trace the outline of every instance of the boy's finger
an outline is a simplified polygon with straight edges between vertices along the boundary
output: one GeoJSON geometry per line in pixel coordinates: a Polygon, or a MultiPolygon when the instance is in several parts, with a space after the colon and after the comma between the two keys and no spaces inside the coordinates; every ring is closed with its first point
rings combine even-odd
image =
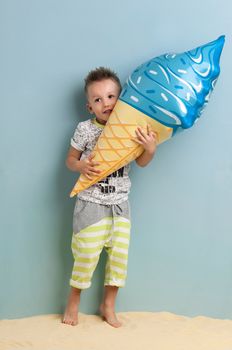
{"type": "Polygon", "coordinates": [[[101,173],[101,171],[96,169],[93,167],[90,168],[91,173],[96,174],[97,174],[101,173]]]}
{"type": "Polygon", "coordinates": [[[139,127],[135,130],[136,135],[143,135],[144,134],[143,130],[139,127]]]}
{"type": "Polygon", "coordinates": [[[146,142],[146,136],[142,130],[140,129],[136,130],[135,131],[137,136],[141,141],[146,142]]]}
{"type": "Polygon", "coordinates": [[[138,126],[136,130],[136,131],[140,131],[138,132],[144,133],[144,129],[142,127],[138,126]]]}
{"type": "Polygon", "coordinates": [[[95,154],[91,153],[88,157],[89,160],[92,160],[95,156],[95,154]]]}
{"type": "Polygon", "coordinates": [[[138,138],[132,137],[134,138],[130,138],[137,143],[142,144],[143,144],[138,138]]]}
{"type": "Polygon", "coordinates": [[[92,166],[99,166],[101,164],[98,162],[92,162],[92,164],[91,162],[92,166]]]}
{"type": "Polygon", "coordinates": [[[154,136],[157,143],[159,140],[159,134],[156,132],[154,132],[154,136]]]}
{"type": "Polygon", "coordinates": [[[146,133],[144,129],[139,127],[138,128],[136,131],[140,133],[142,136],[146,136],[146,133]]]}
{"type": "Polygon", "coordinates": [[[149,135],[151,133],[151,129],[152,130],[150,125],[148,123],[147,125],[147,134],[149,135]]]}
{"type": "Polygon", "coordinates": [[[90,180],[92,180],[92,178],[87,174],[84,175],[90,180]]]}
{"type": "Polygon", "coordinates": [[[150,133],[150,137],[151,136],[155,138],[157,137],[155,132],[151,131],[150,133]]]}

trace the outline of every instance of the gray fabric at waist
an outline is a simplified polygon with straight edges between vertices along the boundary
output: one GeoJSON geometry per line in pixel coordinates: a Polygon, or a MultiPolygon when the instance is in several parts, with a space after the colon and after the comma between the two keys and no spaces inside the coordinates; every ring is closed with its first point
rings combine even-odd
{"type": "Polygon", "coordinates": [[[73,219],[73,232],[76,233],[85,228],[98,222],[106,217],[115,217],[120,216],[130,220],[130,206],[128,200],[120,204],[110,205],[103,205],[81,200],[82,199],[77,198],[74,210],[73,219]]]}

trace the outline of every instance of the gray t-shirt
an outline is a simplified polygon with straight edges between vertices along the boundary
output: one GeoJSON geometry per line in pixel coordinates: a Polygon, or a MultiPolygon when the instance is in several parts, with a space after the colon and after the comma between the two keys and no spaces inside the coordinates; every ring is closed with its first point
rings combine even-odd
{"type": "MultiPolygon", "coordinates": [[[[110,175],[85,190],[81,191],[78,195],[78,198],[95,203],[107,205],[120,204],[128,199],[128,195],[130,191],[131,183],[128,174],[130,169],[130,165],[127,165],[122,168],[116,171],[110,175]]],[[[73,136],[71,140],[71,146],[76,149],[82,151],[81,160],[89,156],[95,146],[104,126],[100,124],[94,119],[89,119],[89,120],[82,122],[78,124],[73,136]]]]}

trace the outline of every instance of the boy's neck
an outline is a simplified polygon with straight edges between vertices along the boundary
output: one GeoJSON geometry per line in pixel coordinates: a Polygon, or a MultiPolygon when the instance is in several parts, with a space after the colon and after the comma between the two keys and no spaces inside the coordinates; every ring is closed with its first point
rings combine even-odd
{"type": "Polygon", "coordinates": [[[98,126],[104,127],[106,125],[106,121],[101,121],[96,117],[94,118],[95,124],[99,125],[98,124],[100,125],[98,126]]]}

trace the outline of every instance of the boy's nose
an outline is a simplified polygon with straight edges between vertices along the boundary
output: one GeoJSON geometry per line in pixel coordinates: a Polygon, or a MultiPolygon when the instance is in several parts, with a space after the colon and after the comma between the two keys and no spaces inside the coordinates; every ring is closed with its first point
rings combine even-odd
{"type": "Polygon", "coordinates": [[[110,104],[108,100],[104,100],[103,103],[105,108],[110,106],[110,104]]]}
{"type": "Polygon", "coordinates": [[[106,99],[104,99],[103,102],[104,106],[108,106],[109,105],[109,101],[106,99]]]}

